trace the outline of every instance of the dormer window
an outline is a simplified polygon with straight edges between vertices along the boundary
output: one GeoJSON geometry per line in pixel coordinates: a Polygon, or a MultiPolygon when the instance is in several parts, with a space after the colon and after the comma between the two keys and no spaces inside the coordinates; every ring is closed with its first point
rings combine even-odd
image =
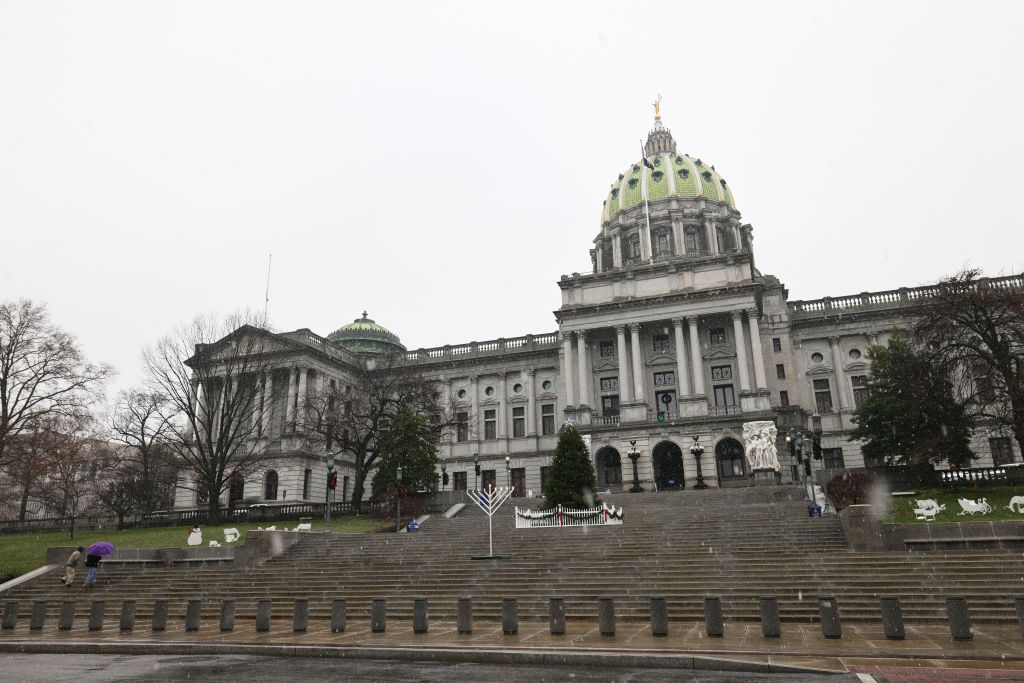
{"type": "Polygon", "coordinates": [[[698,167],[702,167],[703,165],[701,159],[698,158],[695,162],[695,163],[698,167]]]}
{"type": "Polygon", "coordinates": [[[616,199],[619,193],[619,189],[617,188],[613,188],[610,193],[612,198],[616,199]]]}
{"type": "Polygon", "coordinates": [[[724,189],[726,186],[726,182],[724,179],[720,179],[720,184],[724,189]]]}
{"type": "Polygon", "coordinates": [[[656,182],[658,182],[662,180],[664,174],[660,171],[654,171],[652,174],[652,179],[656,182]]]}
{"type": "Polygon", "coordinates": [[[636,187],[639,181],[637,178],[631,178],[628,184],[631,189],[637,188],[636,187]]]}
{"type": "Polygon", "coordinates": [[[708,171],[704,171],[702,175],[705,180],[710,181],[712,178],[712,174],[708,171]]]}
{"type": "Polygon", "coordinates": [[[678,174],[680,178],[684,179],[688,179],[689,175],[689,170],[684,168],[678,170],[678,174]]]}

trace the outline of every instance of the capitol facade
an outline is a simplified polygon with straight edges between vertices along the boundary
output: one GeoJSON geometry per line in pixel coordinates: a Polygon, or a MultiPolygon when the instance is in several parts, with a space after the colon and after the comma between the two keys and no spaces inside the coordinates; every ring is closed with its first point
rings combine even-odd
{"type": "MultiPolygon", "coordinates": [[[[323,502],[326,490],[326,455],[301,434],[302,401],[317,387],[350,383],[353,369],[382,353],[400,352],[436,384],[444,402],[455,406],[457,424],[451,439],[441,445],[439,456],[455,490],[512,482],[518,496],[542,491],[562,423],[574,423],[589,445],[601,489],[630,489],[634,466],[626,454],[638,451],[637,474],[643,491],[693,488],[699,468],[691,451],[695,436],[704,449],[699,469],[708,486],[751,486],[753,477],[745,457],[742,424],[770,419],[778,426],[782,482],[800,476],[782,440],[791,427],[809,433],[814,418],[820,419],[823,460],[814,467],[834,469],[882,465],[865,460],[858,443],[849,440],[854,410],[865,395],[869,346],[885,345],[894,330],[909,328],[916,302],[928,293],[928,286],[790,302],[782,281],[756,269],[752,225],[743,222],[728,181],[708,162],[680,152],[670,132],[657,117],[641,158],[615,177],[602,210],[600,230],[591,248],[592,272],[561,276],[557,331],[432,348],[405,349],[398,336],[365,315],[324,338],[307,329],[274,334],[286,352],[267,381],[280,390],[262,437],[270,441],[259,470],[225,494],[225,504],[240,499],[285,502],[323,502]],[[479,462],[482,481],[475,482],[475,462],[479,462]]],[[[1009,433],[978,427],[972,445],[982,466],[1021,461],[1009,433]]],[[[338,464],[337,501],[350,499],[354,466],[342,456],[338,464]]],[[[195,508],[198,499],[185,473],[179,483],[176,508],[195,508]]]]}

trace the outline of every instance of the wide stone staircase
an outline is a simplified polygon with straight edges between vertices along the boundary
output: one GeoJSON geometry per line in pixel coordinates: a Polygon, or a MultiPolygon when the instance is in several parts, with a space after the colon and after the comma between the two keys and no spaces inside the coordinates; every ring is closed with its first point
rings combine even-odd
{"type": "Polygon", "coordinates": [[[701,621],[704,595],[721,596],[726,620],[758,620],[758,597],[777,597],[782,620],[810,622],[818,618],[818,596],[835,595],[844,621],[879,621],[878,596],[899,596],[907,622],[943,622],[946,596],[966,596],[975,622],[1014,623],[1013,597],[1024,592],[1024,556],[1014,550],[871,553],[849,551],[837,517],[809,518],[799,487],[769,487],[604,496],[605,502],[625,508],[625,523],[621,526],[515,529],[513,507],[528,501],[512,499],[493,518],[495,552],[511,559],[473,560],[488,553],[487,518],[471,503],[452,520],[433,515],[418,533],[346,535],[306,534],[286,552],[254,569],[226,566],[194,568],[101,568],[99,584],[85,596],[77,589],[63,589],[53,573],[0,597],[19,600],[19,612],[27,615],[33,600],[47,599],[54,615],[62,599],[78,599],[84,616],[90,600],[106,599],[114,610],[124,598],[137,600],[139,617],[146,619],[156,599],[169,599],[172,615],[183,615],[186,600],[203,599],[206,619],[215,617],[221,599],[236,599],[238,618],[254,618],[257,600],[273,599],[274,618],[290,618],[293,599],[309,598],[311,617],[329,617],[331,600],[345,598],[352,618],[368,618],[372,598],[387,597],[390,618],[411,619],[413,599],[429,598],[431,619],[453,620],[457,597],[473,597],[476,619],[499,620],[502,598],[518,598],[520,620],[546,619],[548,597],[564,597],[568,618],[595,618],[598,597],[614,597],[618,619],[647,620],[650,597],[665,597],[671,620],[701,621]]]}

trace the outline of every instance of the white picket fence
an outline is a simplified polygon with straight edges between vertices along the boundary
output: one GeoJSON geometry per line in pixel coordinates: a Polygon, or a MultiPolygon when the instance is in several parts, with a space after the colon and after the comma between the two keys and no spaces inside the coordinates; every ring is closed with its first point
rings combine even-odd
{"type": "Polygon", "coordinates": [[[516,528],[576,527],[580,526],[619,525],[623,524],[623,511],[621,507],[609,506],[602,504],[601,506],[582,510],[564,508],[559,506],[552,510],[541,511],[516,507],[515,512],[516,528]]]}

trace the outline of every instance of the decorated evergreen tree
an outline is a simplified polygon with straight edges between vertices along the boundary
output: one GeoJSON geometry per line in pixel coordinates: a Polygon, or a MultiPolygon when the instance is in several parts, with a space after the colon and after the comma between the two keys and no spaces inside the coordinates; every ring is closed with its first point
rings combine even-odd
{"type": "Polygon", "coordinates": [[[601,502],[596,498],[596,474],[586,446],[579,432],[569,425],[560,433],[546,488],[544,509],[551,509],[559,505],[567,508],[583,509],[592,507],[601,502]]]}
{"type": "Polygon", "coordinates": [[[387,491],[395,489],[397,466],[402,466],[402,486],[405,491],[414,492],[424,489],[429,490],[437,478],[437,437],[430,425],[424,418],[406,407],[399,411],[381,436],[376,470],[372,480],[372,496],[377,498],[387,491]]]}

